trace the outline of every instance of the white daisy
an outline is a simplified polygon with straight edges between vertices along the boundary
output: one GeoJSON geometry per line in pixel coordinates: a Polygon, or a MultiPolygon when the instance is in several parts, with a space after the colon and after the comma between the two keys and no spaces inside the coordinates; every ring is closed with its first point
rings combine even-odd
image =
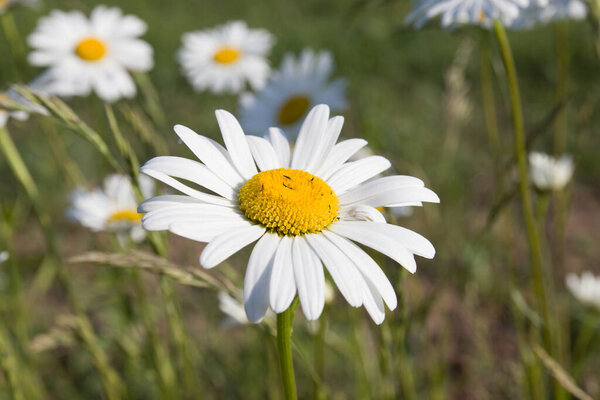
{"type": "Polygon", "coordinates": [[[185,33],[182,38],[183,44],[178,56],[184,73],[194,88],[199,91],[208,89],[215,93],[238,93],[245,89],[246,81],[254,90],[262,87],[266,81],[270,72],[267,56],[274,42],[273,36],[267,31],[263,29],[249,29],[244,21],[233,21],[212,29],[185,33]]]}
{"type": "Polygon", "coordinates": [[[178,235],[207,244],[200,257],[200,264],[207,268],[213,268],[246,246],[257,241],[249,260],[244,283],[244,301],[248,319],[253,322],[261,321],[269,306],[276,314],[285,311],[298,293],[304,315],[310,320],[318,319],[325,302],[325,277],[322,263],[346,300],[354,307],[364,306],[376,323],[381,323],[385,315],[384,301],[390,309],[396,308],[397,300],[393,287],[375,261],[353,241],[382,252],[412,272],[416,270],[414,254],[432,259],[435,251],[430,242],[419,234],[398,226],[388,224],[376,206],[401,206],[418,202],[439,202],[439,198],[417,178],[406,176],[393,176],[371,179],[391,166],[384,157],[374,156],[353,162],[345,162],[367,142],[361,139],[349,139],[336,144],[343,124],[343,117],[329,118],[329,108],[323,104],[311,109],[301,129],[292,154],[287,140],[279,129],[271,128],[267,137],[246,136],[234,116],[222,109],[215,112],[226,147],[181,125],[175,126],[175,132],[201,162],[178,157],[157,157],[147,162],[140,171],[169,185],[185,195],[158,196],[143,202],[138,211],[144,213],[143,227],[151,231],[167,229],[178,235]],[[193,182],[195,187],[180,182],[177,178],[193,182]],[[200,191],[196,187],[203,187],[211,192],[200,191]]]}
{"type": "Polygon", "coordinates": [[[6,261],[10,258],[8,251],[0,251],[0,263],[4,263],[6,261]]]}
{"type": "Polygon", "coordinates": [[[571,179],[574,171],[574,164],[571,156],[566,154],[557,159],[547,154],[536,152],[531,152],[529,157],[531,180],[538,189],[544,191],[558,191],[563,189],[571,179]]]}
{"type": "Polygon", "coordinates": [[[33,66],[49,66],[47,92],[61,96],[87,96],[93,91],[105,101],[112,102],[124,97],[131,98],[136,95],[136,87],[128,71],[145,72],[153,67],[153,52],[151,46],[138,38],[147,30],[147,24],[134,15],[123,15],[121,10],[115,7],[100,6],[94,8],[89,18],[79,11],[64,12],[56,10],[40,20],[35,31],[29,36],[28,41],[34,50],[29,56],[29,61],[33,66]]]}
{"type": "Polygon", "coordinates": [[[334,110],[341,111],[346,108],[345,85],[345,80],[340,78],[330,81],[334,66],[332,54],[326,51],[316,53],[310,49],[305,49],[297,58],[290,54],[286,54],[279,69],[275,71],[264,88],[257,93],[247,93],[240,97],[240,121],[246,131],[255,134],[264,134],[268,128],[276,126],[282,128],[288,135],[296,137],[302,121],[313,106],[317,104],[326,104],[334,110]]]}
{"type": "Polygon", "coordinates": [[[566,276],[566,283],[567,287],[573,296],[579,301],[584,304],[592,306],[600,309],[600,277],[596,277],[590,272],[585,271],[581,276],[571,273],[566,276]]]}
{"type": "Polygon", "coordinates": [[[497,19],[505,26],[510,26],[514,20],[518,19],[523,7],[529,6],[529,0],[416,0],[416,6],[405,19],[405,23],[411,24],[416,28],[420,28],[429,20],[439,17],[441,17],[441,25],[445,28],[454,28],[461,25],[479,25],[489,29],[492,25],[493,21],[497,19]]]}
{"type": "MultiPolygon", "coordinates": [[[[109,231],[117,233],[121,241],[127,233],[136,242],[141,242],[145,236],[145,232],[141,225],[142,215],[137,212],[138,203],[135,198],[134,192],[129,176],[114,174],[105,178],[103,189],[97,189],[90,191],[81,188],[74,191],[71,196],[71,207],[68,212],[68,216],[93,231],[109,231]]],[[[145,198],[154,195],[154,181],[143,175],[140,180],[141,190],[145,198]]]]}
{"type": "Polygon", "coordinates": [[[522,11],[519,17],[513,22],[512,27],[519,29],[526,29],[531,28],[537,24],[546,24],[554,21],[563,20],[581,20],[586,18],[588,11],[585,2],[580,0],[538,0],[522,11]]]}

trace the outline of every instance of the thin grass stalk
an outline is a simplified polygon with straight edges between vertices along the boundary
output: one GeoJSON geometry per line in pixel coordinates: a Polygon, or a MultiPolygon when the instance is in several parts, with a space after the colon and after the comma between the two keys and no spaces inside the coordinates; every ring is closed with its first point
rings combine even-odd
{"type": "Polygon", "coordinates": [[[56,162],[63,172],[69,185],[74,186],[81,186],[85,181],[84,176],[77,164],[72,161],[67,152],[63,142],[53,122],[47,118],[42,118],[40,123],[42,132],[47,138],[52,152],[56,162]]]}
{"type": "Polygon", "coordinates": [[[498,161],[500,153],[500,143],[498,125],[496,113],[491,65],[492,61],[491,44],[487,30],[483,35],[481,42],[480,57],[480,73],[482,102],[485,122],[491,154],[497,174],[498,161]]]}
{"type": "Polygon", "coordinates": [[[322,315],[317,322],[318,326],[314,339],[314,369],[320,380],[314,382],[313,397],[316,400],[324,400],[326,397],[326,392],[323,384],[324,380],[325,360],[324,354],[325,350],[325,334],[326,336],[328,322],[325,316],[325,309],[322,315]]]}
{"type": "Polygon", "coordinates": [[[148,114],[149,114],[155,124],[162,129],[166,124],[166,118],[164,114],[163,109],[161,106],[159,96],[157,91],[148,75],[144,73],[135,73],[133,76],[143,95],[144,99],[144,105],[148,114]]]}
{"type": "Polygon", "coordinates": [[[0,329],[0,367],[5,376],[11,397],[14,400],[26,400],[21,380],[20,381],[21,374],[16,355],[9,336],[2,326],[0,329]]]}
{"type": "Polygon", "coordinates": [[[7,10],[4,14],[0,15],[1,24],[10,48],[12,55],[11,59],[12,59],[15,71],[18,79],[24,79],[23,74],[27,69],[25,46],[21,40],[21,36],[20,34],[12,12],[7,10]]]}
{"type": "MultiPolygon", "coordinates": [[[[558,21],[555,27],[555,35],[557,62],[557,80],[555,94],[557,104],[567,98],[570,58],[568,39],[568,21],[558,21]]],[[[554,155],[559,156],[565,151],[567,142],[568,126],[566,107],[559,112],[555,121],[553,142],[554,148],[554,155]]]]}
{"type": "Polygon", "coordinates": [[[280,367],[282,383],[285,400],[297,400],[297,392],[294,371],[291,342],[293,319],[295,311],[299,303],[297,296],[287,310],[281,313],[277,314],[277,344],[279,355],[280,367]]]}
{"type": "Polygon", "coordinates": [[[504,28],[499,21],[494,21],[494,29],[500,48],[502,58],[507,76],[511,102],[515,139],[515,152],[518,165],[520,194],[529,245],[533,271],[534,287],[539,308],[544,322],[543,331],[543,341],[546,349],[553,349],[553,335],[548,296],[545,283],[545,273],[542,261],[542,253],[538,230],[535,219],[529,186],[529,179],[527,165],[527,152],[525,144],[525,138],[521,99],[518,84],[516,70],[511,48],[504,28]]]}

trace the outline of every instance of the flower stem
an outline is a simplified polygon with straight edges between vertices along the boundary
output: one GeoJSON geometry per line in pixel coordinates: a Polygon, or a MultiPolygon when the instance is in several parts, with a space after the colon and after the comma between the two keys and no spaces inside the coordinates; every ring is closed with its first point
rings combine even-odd
{"type": "Polygon", "coordinates": [[[551,350],[553,343],[548,295],[544,281],[544,270],[542,262],[542,253],[538,230],[535,219],[531,198],[527,165],[527,157],[521,100],[515,65],[510,45],[504,28],[499,21],[494,21],[494,28],[496,37],[500,46],[500,50],[507,77],[511,102],[515,137],[515,149],[519,173],[519,186],[521,198],[533,269],[534,287],[539,308],[544,322],[543,341],[546,349],[551,350]]]}
{"type": "Polygon", "coordinates": [[[497,163],[500,152],[500,144],[494,99],[494,92],[492,78],[492,71],[491,64],[492,60],[490,46],[490,38],[487,31],[486,31],[481,43],[480,58],[480,71],[482,99],[486,127],[491,154],[496,165],[496,169],[498,168],[497,163]]]}
{"type": "MultiPolygon", "coordinates": [[[[563,101],[567,95],[569,70],[569,61],[568,30],[566,21],[561,21],[556,24],[556,35],[557,70],[556,97],[557,104],[563,101]]],[[[567,117],[565,107],[559,113],[556,119],[554,130],[554,151],[555,155],[559,156],[565,151],[567,139],[567,117]]]]}
{"type": "Polygon", "coordinates": [[[287,400],[297,400],[297,393],[294,372],[291,344],[292,326],[294,314],[299,302],[298,298],[296,297],[288,309],[281,313],[277,314],[277,345],[279,353],[281,376],[284,393],[284,398],[287,400]]]}

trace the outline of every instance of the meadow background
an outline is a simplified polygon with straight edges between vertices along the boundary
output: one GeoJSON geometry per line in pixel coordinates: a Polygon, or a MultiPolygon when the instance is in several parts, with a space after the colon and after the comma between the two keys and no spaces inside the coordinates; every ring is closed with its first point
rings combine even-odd
{"type": "MultiPolygon", "coordinates": [[[[408,29],[402,22],[410,7],[409,1],[192,1],[124,0],[107,2],[148,22],[146,39],[154,48],[155,68],[148,74],[155,87],[167,121],[154,129],[165,145],[160,154],[125,123],[121,129],[142,162],[157,155],[190,155],[170,128],[178,123],[221,141],[213,109],[237,110],[237,97],[194,92],[181,74],[175,56],[184,32],[207,28],[235,19],[245,20],[250,27],[268,29],[277,39],[269,60],[275,69],[285,52],[299,53],[305,47],[330,50],[336,61],[335,76],[347,78],[349,107],[342,137],[365,137],[372,149],[391,160],[397,173],[418,176],[441,197],[441,204],[416,208],[412,217],[399,219],[399,224],[429,237],[438,252],[433,260],[418,259],[418,273],[411,275],[381,256],[382,267],[395,286],[402,304],[377,327],[363,309],[350,308],[338,293],[317,325],[308,324],[298,312],[293,334],[298,346],[296,370],[300,398],[363,399],[501,399],[534,398],[527,383],[527,356],[538,368],[539,380],[552,387],[551,371],[528,346],[528,339],[518,336],[517,324],[534,324],[531,272],[519,201],[504,203],[492,225],[488,223],[491,210],[517,180],[512,161],[513,133],[504,71],[491,33],[474,27],[447,32],[432,24],[421,30],[408,29]],[[480,42],[492,42],[494,84],[502,157],[495,161],[491,155],[482,108],[480,77],[480,42]],[[506,189],[500,190],[495,174],[500,164],[506,189]],[[316,339],[320,327],[325,333],[324,348],[316,339]]],[[[97,353],[90,352],[65,288],[47,264],[43,235],[29,202],[5,160],[0,158],[1,249],[9,249],[12,258],[0,265],[0,368],[0,398],[15,398],[14,384],[24,387],[23,399],[86,399],[107,398],[98,369],[98,354],[120,375],[128,399],[179,398],[281,399],[275,346],[268,328],[252,326],[223,329],[215,290],[172,284],[180,309],[168,309],[158,275],[96,264],[67,262],[66,267],[83,314],[87,316],[98,340],[97,353]],[[190,343],[183,355],[169,315],[180,314],[190,343]],[[20,372],[12,383],[10,370],[20,372]]],[[[589,395],[600,399],[598,313],[576,302],[563,285],[567,272],[600,271],[598,237],[600,221],[600,112],[600,65],[593,28],[589,21],[561,24],[567,29],[570,59],[568,96],[557,100],[556,24],[520,32],[509,32],[520,82],[527,133],[536,133],[532,149],[553,153],[553,109],[563,100],[568,139],[566,150],[573,154],[576,166],[574,181],[566,193],[567,213],[564,249],[549,242],[549,259],[564,261],[554,267],[558,314],[569,350],[560,364],[589,395]],[[589,345],[579,348],[576,340],[584,324],[592,324],[589,345]]],[[[33,118],[27,122],[11,122],[11,135],[39,187],[64,261],[91,250],[113,251],[109,234],[95,234],[69,221],[65,215],[73,185],[56,155],[58,139],[91,188],[113,170],[85,140],[62,125],[33,118]]],[[[68,104],[110,144],[112,152],[118,155],[101,101],[93,97],[69,99],[68,104]]],[[[97,1],[44,1],[39,10],[17,9],[13,14],[23,39],[32,31],[38,18],[54,8],[90,10],[97,1]]],[[[3,33],[0,37],[0,81],[4,87],[33,79],[41,70],[15,63],[3,33]]],[[[197,270],[201,245],[168,234],[170,261],[197,270]]],[[[241,286],[247,248],[226,266],[208,273],[241,286]]],[[[549,220],[553,222],[555,202],[551,203],[549,220]]]]}

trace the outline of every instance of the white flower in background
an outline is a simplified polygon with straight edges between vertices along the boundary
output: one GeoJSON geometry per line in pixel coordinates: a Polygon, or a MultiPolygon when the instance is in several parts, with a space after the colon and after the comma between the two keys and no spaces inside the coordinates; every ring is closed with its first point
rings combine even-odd
{"type": "Polygon", "coordinates": [[[544,191],[558,191],[563,189],[571,179],[574,171],[574,164],[571,156],[566,154],[557,159],[547,154],[536,152],[531,152],[529,157],[531,180],[538,189],[544,191]]]}
{"type": "MultiPolygon", "coordinates": [[[[142,241],[145,236],[145,232],[141,225],[142,215],[137,212],[138,203],[135,198],[134,191],[130,180],[127,176],[114,174],[105,178],[103,189],[97,189],[90,191],[83,189],[76,189],[71,196],[71,207],[68,212],[68,216],[93,231],[110,231],[118,234],[120,239],[124,239],[127,233],[136,242],[142,241]]],[[[141,191],[145,198],[154,195],[154,181],[143,175],[140,179],[141,191]]]]}
{"type": "Polygon", "coordinates": [[[573,296],[582,303],[600,309],[600,277],[596,277],[590,272],[584,272],[581,276],[571,273],[566,276],[566,283],[567,287],[573,296]]]}
{"type": "Polygon", "coordinates": [[[519,29],[526,29],[531,28],[537,24],[546,24],[554,21],[563,20],[581,20],[587,17],[588,10],[584,1],[578,0],[538,0],[522,11],[520,16],[513,22],[512,27],[519,29]]]}
{"type": "Polygon", "coordinates": [[[4,263],[6,261],[10,258],[8,251],[1,251],[0,254],[0,263],[4,263]]]}
{"type": "Polygon", "coordinates": [[[37,8],[40,4],[39,0],[0,0],[0,15],[4,14],[9,9],[16,6],[23,6],[31,8],[37,8]]]}
{"type": "Polygon", "coordinates": [[[266,86],[260,91],[256,93],[246,93],[240,97],[240,121],[244,129],[248,132],[262,135],[271,127],[279,127],[292,137],[296,137],[302,121],[312,107],[318,104],[325,104],[335,111],[343,111],[347,106],[345,94],[345,80],[340,78],[330,81],[333,70],[333,58],[330,52],[323,51],[316,53],[309,49],[305,49],[297,58],[290,54],[286,54],[279,69],[273,73],[266,86]]]}
{"type": "Polygon", "coordinates": [[[112,102],[124,97],[131,98],[136,95],[136,86],[129,72],[147,72],[153,67],[153,51],[150,45],[138,38],[147,30],[147,24],[134,15],[123,15],[121,10],[115,7],[100,6],[94,8],[89,18],[79,11],[64,12],[55,10],[39,21],[36,30],[28,37],[28,42],[34,50],[29,56],[29,62],[35,66],[48,66],[48,70],[46,90],[51,94],[62,96],[88,96],[93,90],[103,101],[112,102]]]}
{"type": "Polygon", "coordinates": [[[210,90],[215,93],[238,93],[245,89],[247,82],[254,90],[264,86],[270,72],[267,56],[274,42],[273,36],[267,31],[263,29],[249,29],[244,21],[232,21],[216,28],[186,33],[182,37],[183,45],[178,55],[184,73],[196,91],[210,90]]]}
{"type": "Polygon", "coordinates": [[[404,22],[412,25],[416,28],[421,28],[427,21],[440,17],[440,22],[443,28],[455,28],[462,25],[479,25],[483,27],[488,28],[492,26],[494,20],[498,20],[505,26],[510,26],[519,16],[523,8],[529,5],[530,0],[416,0],[414,9],[408,15],[404,22]]]}
{"type": "Polygon", "coordinates": [[[269,307],[276,313],[284,312],[298,293],[303,313],[310,321],[320,317],[325,301],[325,279],[323,263],[346,300],[354,307],[364,306],[376,323],[381,323],[385,316],[384,301],[391,310],[398,305],[394,289],[379,266],[354,241],[382,252],[412,272],[416,271],[415,255],[432,258],[435,250],[429,241],[415,232],[387,223],[376,206],[398,206],[418,202],[439,202],[439,198],[416,177],[394,176],[371,179],[390,167],[390,161],[376,155],[353,162],[346,161],[367,142],[361,139],[349,139],[336,144],[343,124],[343,117],[329,118],[329,107],[319,104],[307,115],[292,153],[288,141],[278,128],[271,128],[267,139],[256,136],[246,136],[234,116],[222,109],[215,112],[226,147],[181,125],[175,126],[175,132],[201,162],[178,157],[157,157],[147,162],[140,171],[171,186],[184,194],[160,196],[147,200],[137,210],[144,213],[143,226],[150,231],[169,230],[178,235],[207,244],[200,257],[200,264],[207,268],[213,268],[246,246],[258,240],[250,256],[244,282],[245,308],[249,321],[260,322],[269,307]],[[193,182],[194,189],[176,178],[193,182]],[[196,187],[205,187],[210,193],[200,191],[196,187]]]}

